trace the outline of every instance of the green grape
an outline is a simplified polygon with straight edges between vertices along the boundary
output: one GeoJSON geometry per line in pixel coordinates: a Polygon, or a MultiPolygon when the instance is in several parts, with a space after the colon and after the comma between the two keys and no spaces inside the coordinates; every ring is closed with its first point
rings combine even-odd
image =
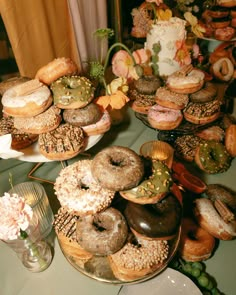
{"type": "Polygon", "coordinates": [[[209,279],[209,282],[207,286],[206,287],[207,290],[212,290],[214,286],[214,285],[213,281],[209,279]]]}
{"type": "Polygon", "coordinates": [[[201,274],[201,273],[200,269],[196,268],[192,268],[191,273],[193,277],[198,278],[201,274]]]}
{"type": "Polygon", "coordinates": [[[192,265],[192,267],[201,270],[199,271],[203,271],[204,267],[202,263],[200,262],[193,262],[192,265]]]}
{"type": "Polygon", "coordinates": [[[186,263],[183,267],[183,271],[187,273],[191,274],[192,270],[192,267],[190,263],[186,263]]]}
{"type": "Polygon", "coordinates": [[[216,287],[211,290],[212,295],[221,295],[221,293],[216,287]]]}
{"type": "Polygon", "coordinates": [[[207,285],[208,287],[209,279],[206,275],[202,275],[202,273],[199,278],[198,276],[198,282],[200,286],[205,288],[207,285]]]}

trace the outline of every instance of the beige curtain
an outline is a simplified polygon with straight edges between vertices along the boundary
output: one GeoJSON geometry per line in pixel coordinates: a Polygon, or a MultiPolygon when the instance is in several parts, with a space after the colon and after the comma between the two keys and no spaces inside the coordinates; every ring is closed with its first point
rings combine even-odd
{"type": "Polygon", "coordinates": [[[34,77],[38,69],[52,60],[57,57],[71,57],[81,68],[81,62],[86,61],[93,58],[94,46],[91,35],[94,31],[101,26],[106,26],[106,0],[18,0],[0,0],[0,12],[5,25],[21,76],[34,77]],[[100,24],[100,18],[104,19],[100,24]]]}

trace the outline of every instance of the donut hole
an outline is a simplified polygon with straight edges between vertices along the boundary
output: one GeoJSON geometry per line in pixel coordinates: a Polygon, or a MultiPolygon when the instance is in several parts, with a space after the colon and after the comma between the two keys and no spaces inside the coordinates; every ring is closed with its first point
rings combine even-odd
{"type": "Polygon", "coordinates": [[[187,235],[188,235],[189,239],[191,239],[193,241],[197,241],[198,240],[196,236],[196,232],[194,231],[189,231],[187,235]]]}
{"type": "Polygon", "coordinates": [[[97,231],[101,232],[112,230],[112,218],[111,218],[108,216],[106,216],[106,218],[101,217],[97,216],[95,216],[93,221],[93,225],[97,231]]]}

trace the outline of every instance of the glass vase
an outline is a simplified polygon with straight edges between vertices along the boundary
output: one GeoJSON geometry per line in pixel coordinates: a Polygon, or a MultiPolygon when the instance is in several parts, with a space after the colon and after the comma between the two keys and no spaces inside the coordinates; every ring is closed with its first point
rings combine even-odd
{"type": "Polygon", "coordinates": [[[4,240],[3,242],[9,246],[13,250],[14,250],[18,257],[26,268],[27,269],[32,272],[40,272],[45,270],[51,264],[52,258],[52,253],[51,248],[45,240],[43,240],[40,230],[39,222],[38,221],[37,216],[34,215],[27,230],[24,233],[23,237],[19,237],[18,239],[12,240],[4,240]]]}

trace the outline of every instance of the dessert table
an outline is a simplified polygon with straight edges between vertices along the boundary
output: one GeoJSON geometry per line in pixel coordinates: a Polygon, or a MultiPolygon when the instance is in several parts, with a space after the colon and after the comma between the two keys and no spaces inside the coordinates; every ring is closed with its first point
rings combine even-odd
{"type": "MultiPolygon", "coordinates": [[[[62,295],[66,294],[97,295],[117,295],[121,286],[104,283],[90,278],[76,270],[66,259],[62,253],[53,231],[48,238],[54,249],[54,255],[52,263],[44,272],[38,273],[31,273],[23,267],[13,251],[0,241],[0,294],[3,295],[39,295],[62,295]]],[[[80,159],[94,155],[106,146],[113,145],[117,145],[126,146],[138,152],[140,147],[143,143],[157,138],[157,131],[149,128],[136,118],[132,110],[128,109],[125,120],[120,125],[112,127],[95,146],[88,150],[86,153],[68,161],[68,165],[80,159]]],[[[235,278],[236,244],[236,239],[231,241],[220,241],[217,245],[215,252],[211,258],[206,261],[207,271],[210,274],[216,279],[219,290],[226,295],[231,295],[235,294],[236,284],[235,278]]],[[[29,181],[28,174],[36,164],[34,163],[12,159],[5,160],[0,159],[0,192],[1,196],[10,189],[9,176],[11,173],[14,184],[29,181]]],[[[49,182],[53,182],[62,167],[61,162],[45,162],[33,173],[35,177],[46,179],[48,182],[37,180],[42,183],[47,193],[53,211],[56,212],[59,205],[53,190],[53,185],[49,182]]],[[[209,183],[223,184],[231,189],[236,190],[235,180],[236,164],[236,160],[234,159],[229,170],[223,174],[209,175],[201,174],[202,179],[209,183]]]]}

